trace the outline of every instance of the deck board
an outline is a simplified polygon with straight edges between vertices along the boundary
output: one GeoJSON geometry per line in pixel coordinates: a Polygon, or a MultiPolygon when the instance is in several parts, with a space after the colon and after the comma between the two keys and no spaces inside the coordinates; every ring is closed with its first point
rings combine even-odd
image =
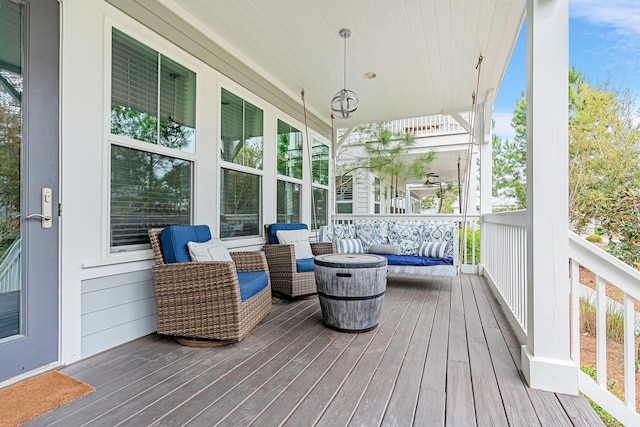
{"type": "Polygon", "coordinates": [[[361,334],[339,333],[324,326],[318,300],[286,301],[276,300],[272,310],[253,334],[242,341],[225,347],[191,348],[180,346],[170,338],[152,334],[64,368],[62,372],[94,386],[96,391],[26,424],[30,426],[105,425],[145,426],[149,425],[292,426],[325,426],[522,425],[603,425],[583,397],[560,395],[529,389],[523,381],[519,367],[520,346],[486,280],[480,276],[443,277],[390,275],[379,327],[361,334]]]}
{"type": "Polygon", "coordinates": [[[501,392],[503,406],[510,425],[537,426],[541,425],[532,404],[526,391],[526,387],[519,375],[514,375],[514,360],[507,344],[495,318],[492,314],[492,310],[489,301],[493,296],[486,293],[479,279],[472,277],[473,288],[478,306],[484,333],[491,358],[496,381],[501,392]]]}
{"type": "Polygon", "coordinates": [[[504,410],[498,410],[502,405],[502,400],[488,346],[480,318],[478,306],[469,277],[463,276],[462,281],[463,299],[467,332],[467,339],[476,415],[478,425],[509,426],[504,410]]]}
{"type": "Polygon", "coordinates": [[[386,408],[383,420],[383,425],[390,426],[403,426],[412,425],[420,391],[421,381],[434,318],[441,281],[435,279],[432,283],[417,283],[416,286],[428,286],[415,328],[411,331],[412,335],[396,381],[394,391],[386,408]]]}
{"type": "Polygon", "coordinates": [[[423,420],[427,420],[435,425],[444,425],[445,421],[447,374],[448,340],[450,319],[451,289],[451,277],[446,277],[436,278],[440,284],[440,289],[428,351],[424,366],[419,397],[416,408],[414,422],[418,423],[423,420]]]}
{"type": "Polygon", "coordinates": [[[475,409],[467,340],[467,335],[465,319],[465,310],[462,295],[462,282],[460,276],[452,279],[451,286],[451,295],[450,326],[448,347],[447,374],[447,392],[445,425],[450,426],[476,426],[475,409]]]}

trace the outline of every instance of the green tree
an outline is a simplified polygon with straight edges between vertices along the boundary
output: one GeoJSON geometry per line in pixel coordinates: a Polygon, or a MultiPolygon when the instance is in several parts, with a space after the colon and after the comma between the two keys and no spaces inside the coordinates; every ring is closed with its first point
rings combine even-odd
{"type": "Polygon", "coordinates": [[[493,167],[492,174],[493,187],[492,192],[495,197],[511,198],[516,201],[515,209],[523,209],[526,205],[526,100],[523,92],[521,99],[517,102],[517,106],[511,124],[516,131],[516,135],[513,141],[503,140],[494,134],[492,138],[493,167]]]}
{"type": "Polygon", "coordinates": [[[609,238],[609,252],[626,263],[640,270],[640,190],[623,189],[625,190],[609,196],[604,200],[592,206],[594,210],[593,214],[601,221],[602,226],[609,238]]]}
{"type": "MultiPolygon", "coordinates": [[[[600,223],[610,238],[610,252],[627,263],[637,266],[640,261],[640,251],[638,237],[640,233],[640,222],[638,216],[638,190],[640,186],[640,128],[635,124],[640,112],[629,92],[612,89],[606,85],[592,85],[583,74],[571,67],[568,80],[569,102],[569,189],[569,218],[578,232],[593,222],[600,223]]],[[[508,183],[515,175],[512,170],[526,170],[526,101],[523,94],[517,105],[512,124],[517,133],[513,144],[494,137],[493,147],[496,152],[494,160],[494,194],[499,195],[512,190],[514,195],[525,190],[518,185],[508,183]]],[[[523,179],[518,182],[526,182],[526,174],[523,179]]]]}
{"type": "Polygon", "coordinates": [[[610,89],[605,86],[594,86],[582,80],[570,88],[572,107],[569,122],[569,210],[570,219],[579,231],[593,220],[600,220],[599,213],[604,212],[611,201],[611,197],[622,192],[627,188],[640,188],[640,169],[638,163],[640,152],[640,133],[637,126],[633,124],[638,111],[628,93],[610,89]]]}
{"type": "MultiPolygon", "coordinates": [[[[416,143],[415,137],[412,133],[396,134],[391,131],[382,123],[378,123],[361,127],[356,131],[363,135],[363,139],[354,144],[363,148],[359,151],[352,145],[344,145],[338,153],[338,157],[345,154],[352,156],[350,160],[342,163],[336,182],[344,182],[346,177],[355,177],[355,173],[361,171],[368,171],[376,175],[380,180],[389,182],[393,188],[404,184],[409,178],[420,179],[426,177],[428,166],[436,159],[436,154],[432,151],[424,154],[414,155],[408,155],[410,149],[414,147],[416,143]],[[353,154],[357,152],[362,154],[353,154]]],[[[397,188],[391,191],[393,195],[397,188]]]]}
{"type": "Polygon", "coordinates": [[[436,202],[435,198],[431,197],[423,197],[421,201],[421,209],[424,210],[428,210],[436,206],[436,202]]]}
{"type": "MultiPolygon", "coordinates": [[[[12,95],[0,84],[0,262],[4,257],[4,253],[20,235],[20,221],[15,217],[20,214],[21,202],[21,153],[22,131],[21,104],[19,99],[12,95]]],[[[22,78],[8,73],[2,75],[15,85],[18,93],[22,93],[22,78]]]]}
{"type": "Polygon", "coordinates": [[[438,209],[438,213],[447,214],[453,214],[454,212],[452,204],[458,199],[458,190],[457,186],[452,183],[447,183],[444,185],[440,185],[436,193],[439,200],[438,209]]]}

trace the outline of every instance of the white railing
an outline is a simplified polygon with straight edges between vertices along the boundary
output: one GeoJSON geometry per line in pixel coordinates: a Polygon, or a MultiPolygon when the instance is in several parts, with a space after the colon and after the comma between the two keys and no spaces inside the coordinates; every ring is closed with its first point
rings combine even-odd
{"type": "Polygon", "coordinates": [[[370,214],[366,215],[362,214],[338,214],[334,216],[335,223],[351,223],[357,220],[369,220],[388,221],[399,220],[422,221],[431,221],[437,223],[455,223],[459,226],[461,240],[459,246],[461,248],[460,259],[460,264],[463,272],[476,273],[480,260],[480,215],[467,215],[466,220],[466,234],[462,233],[462,224],[463,216],[459,214],[370,214]]]}
{"type": "Polygon", "coordinates": [[[497,290],[503,301],[503,305],[509,307],[513,321],[517,322],[521,329],[517,331],[520,338],[526,337],[527,329],[527,310],[526,265],[527,261],[526,252],[526,210],[483,215],[482,244],[483,250],[484,274],[497,290]]]}
{"type": "MultiPolygon", "coordinates": [[[[467,133],[467,130],[457,121],[452,116],[439,114],[441,115],[435,115],[409,118],[383,122],[383,126],[395,134],[411,133],[418,137],[437,136],[461,133],[467,133]]],[[[347,142],[363,142],[370,138],[369,132],[365,131],[354,131],[348,138],[347,142]]],[[[347,130],[346,128],[340,128],[337,132],[338,138],[341,138],[347,130]]],[[[470,113],[463,113],[459,115],[465,120],[469,122],[470,113]]]]}
{"type": "MultiPolygon", "coordinates": [[[[418,137],[467,132],[459,122],[455,121],[450,115],[432,115],[422,117],[410,118],[386,122],[390,130],[394,133],[404,134],[405,133],[411,133],[418,137]]],[[[460,114],[467,122],[469,114],[460,114]]]]}
{"type": "Polygon", "coordinates": [[[0,293],[5,293],[20,290],[21,286],[21,273],[22,269],[21,264],[21,239],[17,239],[9,249],[7,254],[0,267],[0,293]]]}
{"type": "Polygon", "coordinates": [[[635,343],[635,319],[634,300],[640,300],[640,272],[632,268],[589,242],[570,232],[569,237],[569,249],[571,280],[571,358],[580,367],[580,341],[582,336],[580,315],[581,305],[593,303],[596,319],[596,381],[581,371],[579,373],[579,390],[625,425],[640,425],[640,415],[636,411],[636,361],[637,351],[635,343]],[[624,402],[608,390],[607,369],[607,333],[599,333],[607,330],[607,315],[622,316],[624,324],[623,331],[624,365],[624,402]],[[595,301],[580,301],[581,289],[579,278],[579,270],[580,266],[594,273],[596,280],[595,301]],[[624,296],[621,307],[621,312],[608,313],[606,289],[607,282],[623,292],[624,296]]]}

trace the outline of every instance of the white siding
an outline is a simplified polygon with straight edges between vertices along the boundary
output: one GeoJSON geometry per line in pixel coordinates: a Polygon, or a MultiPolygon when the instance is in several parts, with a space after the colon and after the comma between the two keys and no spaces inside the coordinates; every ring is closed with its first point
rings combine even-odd
{"type": "Polygon", "coordinates": [[[153,332],[157,329],[155,297],[152,278],[150,270],[134,272],[86,280],[82,282],[82,357],[86,357],[136,338],[153,332]]]}
{"type": "MultiPolygon", "coordinates": [[[[143,43],[195,71],[197,75],[196,116],[196,143],[193,196],[194,223],[210,225],[213,234],[217,236],[219,209],[219,147],[218,96],[221,86],[231,90],[263,110],[265,124],[262,221],[275,222],[275,208],[276,119],[280,118],[302,130],[305,125],[261,98],[260,94],[278,92],[272,88],[265,88],[264,78],[254,85],[259,94],[253,93],[211,67],[206,61],[196,58],[103,0],[66,0],[61,2],[62,14],[61,173],[61,304],[61,363],[67,364],[156,330],[155,306],[150,268],[154,263],[150,250],[119,254],[109,254],[109,166],[110,150],[107,138],[109,127],[111,26],[123,29],[143,43]]],[[[264,241],[261,237],[226,242],[231,249],[259,249],[264,241]]],[[[303,203],[309,204],[311,187],[308,173],[303,184],[303,203]]],[[[326,129],[310,129],[310,136],[328,143],[326,129]]],[[[310,208],[303,208],[303,221],[310,223],[310,208]]],[[[183,33],[169,31],[167,37],[184,37],[183,33]]],[[[281,104],[298,105],[297,100],[280,100],[281,104]]],[[[152,21],[159,25],[170,25],[165,21],[152,21]]],[[[246,72],[241,77],[245,80],[253,74],[246,72]]],[[[182,38],[184,43],[193,43],[187,38],[182,38]]]]}

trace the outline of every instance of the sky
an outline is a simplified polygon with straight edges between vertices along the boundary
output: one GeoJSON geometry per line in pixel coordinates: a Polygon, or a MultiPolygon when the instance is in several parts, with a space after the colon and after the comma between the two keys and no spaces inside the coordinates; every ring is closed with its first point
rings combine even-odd
{"type": "MultiPolygon", "coordinates": [[[[569,0],[569,67],[573,66],[584,75],[591,84],[603,84],[608,83],[610,88],[629,90],[630,94],[640,106],[640,0],[569,0]]],[[[503,139],[513,139],[514,133],[510,123],[517,102],[526,86],[526,50],[525,29],[521,33],[502,85],[495,100],[493,117],[496,122],[494,133],[503,139]]]]}

